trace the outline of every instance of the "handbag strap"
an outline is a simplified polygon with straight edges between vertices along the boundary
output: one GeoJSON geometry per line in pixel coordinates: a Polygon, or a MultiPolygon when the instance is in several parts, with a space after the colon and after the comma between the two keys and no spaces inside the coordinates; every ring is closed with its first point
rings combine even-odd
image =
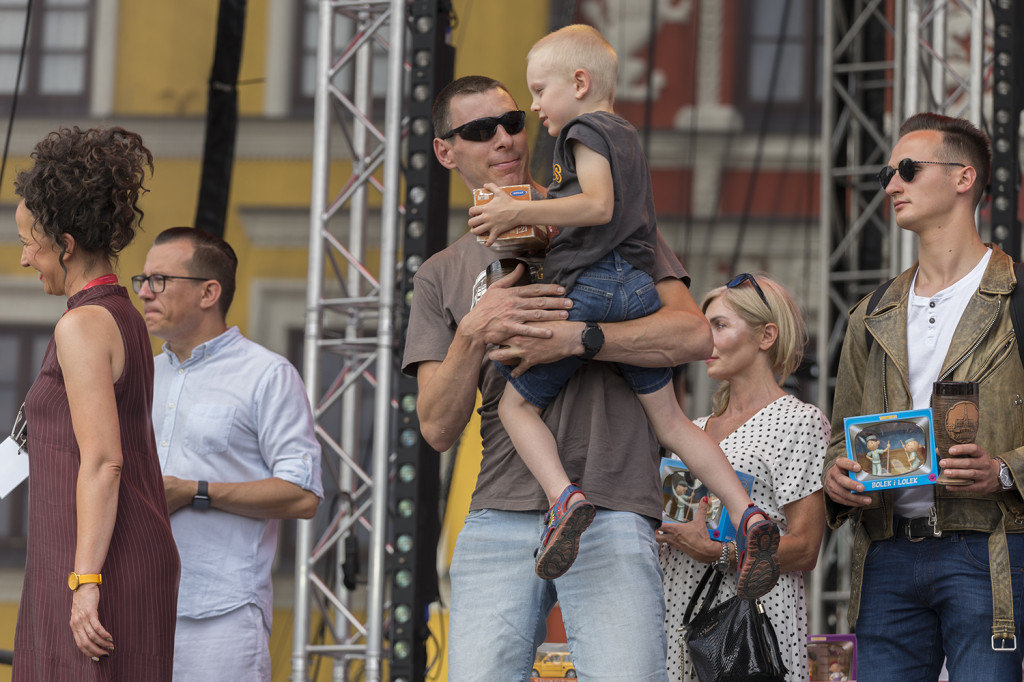
{"type": "Polygon", "coordinates": [[[694,620],[709,610],[717,595],[724,575],[715,568],[715,564],[710,564],[704,573],[690,599],[683,618],[684,626],[688,626],[694,620]],[[702,600],[701,596],[706,586],[708,586],[708,593],[702,600]],[[699,602],[700,607],[691,620],[691,615],[699,602]]]}

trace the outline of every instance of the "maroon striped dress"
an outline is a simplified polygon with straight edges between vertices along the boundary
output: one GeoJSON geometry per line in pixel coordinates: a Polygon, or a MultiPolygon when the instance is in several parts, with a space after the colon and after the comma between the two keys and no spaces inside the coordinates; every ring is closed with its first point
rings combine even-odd
{"type": "Polygon", "coordinates": [[[115,525],[103,568],[99,613],[100,623],[111,633],[116,650],[96,664],[76,647],[69,624],[73,594],[67,585],[68,573],[74,569],[76,542],[76,483],[81,455],[73,431],[63,376],[56,355],[55,342],[51,339],[39,374],[26,397],[29,463],[29,525],[26,569],[15,638],[13,681],[80,682],[107,680],[140,681],[171,681],[180,562],[170,525],[151,421],[153,377],[152,352],[145,324],[122,286],[101,284],[84,290],[68,299],[68,309],[94,304],[109,310],[120,330],[125,347],[125,368],[115,387],[123,460],[115,525]]]}

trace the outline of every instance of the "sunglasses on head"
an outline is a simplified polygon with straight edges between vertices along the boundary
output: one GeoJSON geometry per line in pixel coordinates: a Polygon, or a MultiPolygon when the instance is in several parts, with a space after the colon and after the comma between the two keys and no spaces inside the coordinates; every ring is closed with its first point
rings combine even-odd
{"type": "Polygon", "coordinates": [[[899,162],[897,169],[887,166],[883,167],[878,174],[878,179],[883,189],[887,188],[889,183],[898,171],[902,181],[910,183],[916,175],[917,165],[924,164],[966,167],[965,164],[953,162],[921,161],[917,161],[907,158],[899,162]]]}
{"type": "Polygon", "coordinates": [[[484,117],[470,121],[449,131],[439,138],[447,139],[457,134],[463,139],[469,141],[486,141],[494,137],[498,125],[502,126],[509,135],[516,135],[524,129],[525,121],[525,112],[521,110],[507,112],[498,117],[484,117]]]}
{"type": "Polygon", "coordinates": [[[743,273],[730,280],[726,285],[727,288],[735,288],[749,281],[761,299],[769,310],[772,310],[770,305],[763,291],[752,274],[747,273],[743,273]]]}

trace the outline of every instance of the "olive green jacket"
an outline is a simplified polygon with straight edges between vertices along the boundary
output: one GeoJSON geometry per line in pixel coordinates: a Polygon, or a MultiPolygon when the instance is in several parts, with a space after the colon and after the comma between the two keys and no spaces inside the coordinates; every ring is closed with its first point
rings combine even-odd
{"type": "MultiPolygon", "coordinates": [[[[1014,633],[1008,557],[1004,533],[1024,533],[1024,501],[1021,496],[1024,473],[1024,372],[1018,351],[1009,308],[1009,297],[1016,283],[1012,260],[996,246],[981,282],[957,326],[938,379],[979,382],[979,429],[976,442],[992,456],[1004,459],[1013,474],[1017,489],[989,494],[966,493],[939,485],[935,486],[937,528],[942,531],[977,531],[990,533],[989,548],[996,608],[994,634],[1008,639],[1014,633]]],[[[832,432],[823,472],[833,466],[836,458],[846,456],[844,417],[913,409],[908,380],[907,313],[909,289],[917,264],[895,278],[871,315],[866,314],[868,296],[853,308],[841,355],[831,419],[832,432]],[[865,330],[874,338],[869,350],[865,330]]],[[[825,496],[827,520],[833,530],[849,519],[855,526],[849,617],[851,628],[858,616],[864,561],[871,542],[893,536],[893,491],[871,492],[873,500],[867,507],[855,508],[837,504],[825,496]]]]}

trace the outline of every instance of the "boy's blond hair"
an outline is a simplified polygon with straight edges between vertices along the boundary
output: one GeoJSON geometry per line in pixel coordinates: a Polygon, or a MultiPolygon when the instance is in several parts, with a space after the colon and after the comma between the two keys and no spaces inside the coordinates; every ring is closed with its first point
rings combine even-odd
{"type": "Polygon", "coordinates": [[[614,102],[618,65],[617,56],[614,49],[599,31],[589,25],[573,24],[562,28],[547,35],[536,42],[527,55],[527,61],[540,59],[550,66],[557,68],[564,68],[566,75],[570,76],[576,69],[584,69],[590,74],[593,94],[600,99],[606,99],[610,102],[614,102]]]}

